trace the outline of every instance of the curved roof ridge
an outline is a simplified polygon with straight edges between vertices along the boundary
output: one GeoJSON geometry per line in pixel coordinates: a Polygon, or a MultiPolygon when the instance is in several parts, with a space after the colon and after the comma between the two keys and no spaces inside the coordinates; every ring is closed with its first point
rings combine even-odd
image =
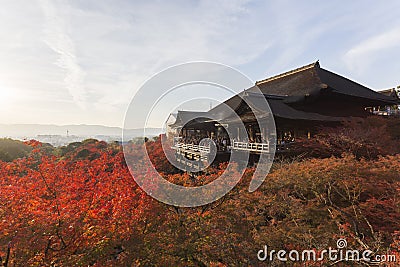
{"type": "Polygon", "coordinates": [[[318,68],[320,67],[319,62],[319,60],[317,60],[317,61],[307,65],[282,73],[265,79],[264,80],[256,81],[256,85],[258,85],[272,81],[283,77],[297,73],[302,71],[316,67],[318,68]]]}

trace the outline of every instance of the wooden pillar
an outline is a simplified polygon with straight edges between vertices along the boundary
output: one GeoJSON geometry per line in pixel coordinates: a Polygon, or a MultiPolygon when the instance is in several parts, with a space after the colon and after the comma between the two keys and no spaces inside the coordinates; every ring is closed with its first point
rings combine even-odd
{"type": "Polygon", "coordinates": [[[264,143],[266,143],[268,139],[267,137],[268,129],[266,128],[262,128],[261,135],[261,141],[264,143]]]}

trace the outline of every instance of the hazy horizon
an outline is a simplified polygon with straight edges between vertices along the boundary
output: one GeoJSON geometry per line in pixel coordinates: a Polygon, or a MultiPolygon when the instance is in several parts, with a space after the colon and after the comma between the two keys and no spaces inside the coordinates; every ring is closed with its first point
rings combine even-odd
{"type": "Polygon", "coordinates": [[[122,141],[123,131],[125,138],[132,139],[145,136],[150,137],[157,136],[161,133],[163,133],[162,129],[157,128],[137,129],[123,129],[119,127],[111,127],[100,125],[69,125],[23,124],[0,124],[0,138],[8,138],[20,140],[26,140],[33,139],[56,146],[64,145],[73,142],[81,141],[89,138],[93,138],[109,142],[110,141],[122,141]]]}
{"type": "MultiPolygon", "coordinates": [[[[59,127],[72,126],[89,126],[113,128],[118,128],[122,129],[124,127],[118,126],[113,126],[98,124],[87,124],[83,123],[77,124],[56,124],[48,123],[50,124],[42,123],[0,123],[0,127],[2,125],[16,126],[17,125],[25,125],[38,126],[36,125],[45,126],[55,126],[59,127]]],[[[145,128],[154,129],[159,127],[147,127],[145,128]]],[[[141,128],[130,128],[133,129],[143,129],[141,128]]]]}

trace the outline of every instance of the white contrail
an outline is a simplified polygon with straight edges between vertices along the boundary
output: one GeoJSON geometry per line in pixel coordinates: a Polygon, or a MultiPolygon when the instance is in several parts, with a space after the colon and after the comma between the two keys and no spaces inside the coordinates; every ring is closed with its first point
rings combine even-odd
{"type": "Polygon", "coordinates": [[[56,64],[56,65],[66,70],[66,75],[64,81],[66,87],[73,98],[74,102],[81,108],[85,108],[85,103],[86,93],[83,85],[85,73],[79,65],[76,58],[75,53],[74,43],[68,35],[65,30],[64,22],[57,13],[57,11],[52,2],[47,0],[38,0],[43,10],[45,18],[45,29],[44,27],[45,37],[44,42],[54,51],[60,55],[56,64]]]}

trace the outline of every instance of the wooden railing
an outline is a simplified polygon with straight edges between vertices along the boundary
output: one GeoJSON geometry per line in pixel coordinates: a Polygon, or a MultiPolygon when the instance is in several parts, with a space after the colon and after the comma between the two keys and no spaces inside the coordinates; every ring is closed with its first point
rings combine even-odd
{"type": "Polygon", "coordinates": [[[197,153],[206,154],[210,153],[210,146],[206,146],[190,144],[180,143],[176,143],[174,147],[176,149],[185,150],[183,151],[189,152],[193,152],[197,153]]]}
{"type": "Polygon", "coordinates": [[[254,152],[268,153],[270,152],[270,148],[269,143],[255,143],[239,142],[233,141],[232,144],[231,149],[238,150],[242,150],[254,152]]]}
{"type": "Polygon", "coordinates": [[[396,117],[400,116],[400,110],[390,110],[388,111],[373,111],[371,112],[375,115],[386,116],[396,116],[396,117]]]}
{"type": "MultiPolygon", "coordinates": [[[[176,150],[177,155],[183,156],[185,158],[190,160],[201,161],[205,162],[209,160],[209,157],[211,150],[210,146],[206,146],[190,144],[180,143],[175,143],[175,144],[172,148],[176,150]]],[[[189,165],[193,163],[188,162],[184,160],[185,163],[189,165]]],[[[181,161],[178,156],[177,161],[181,161]]]]}

